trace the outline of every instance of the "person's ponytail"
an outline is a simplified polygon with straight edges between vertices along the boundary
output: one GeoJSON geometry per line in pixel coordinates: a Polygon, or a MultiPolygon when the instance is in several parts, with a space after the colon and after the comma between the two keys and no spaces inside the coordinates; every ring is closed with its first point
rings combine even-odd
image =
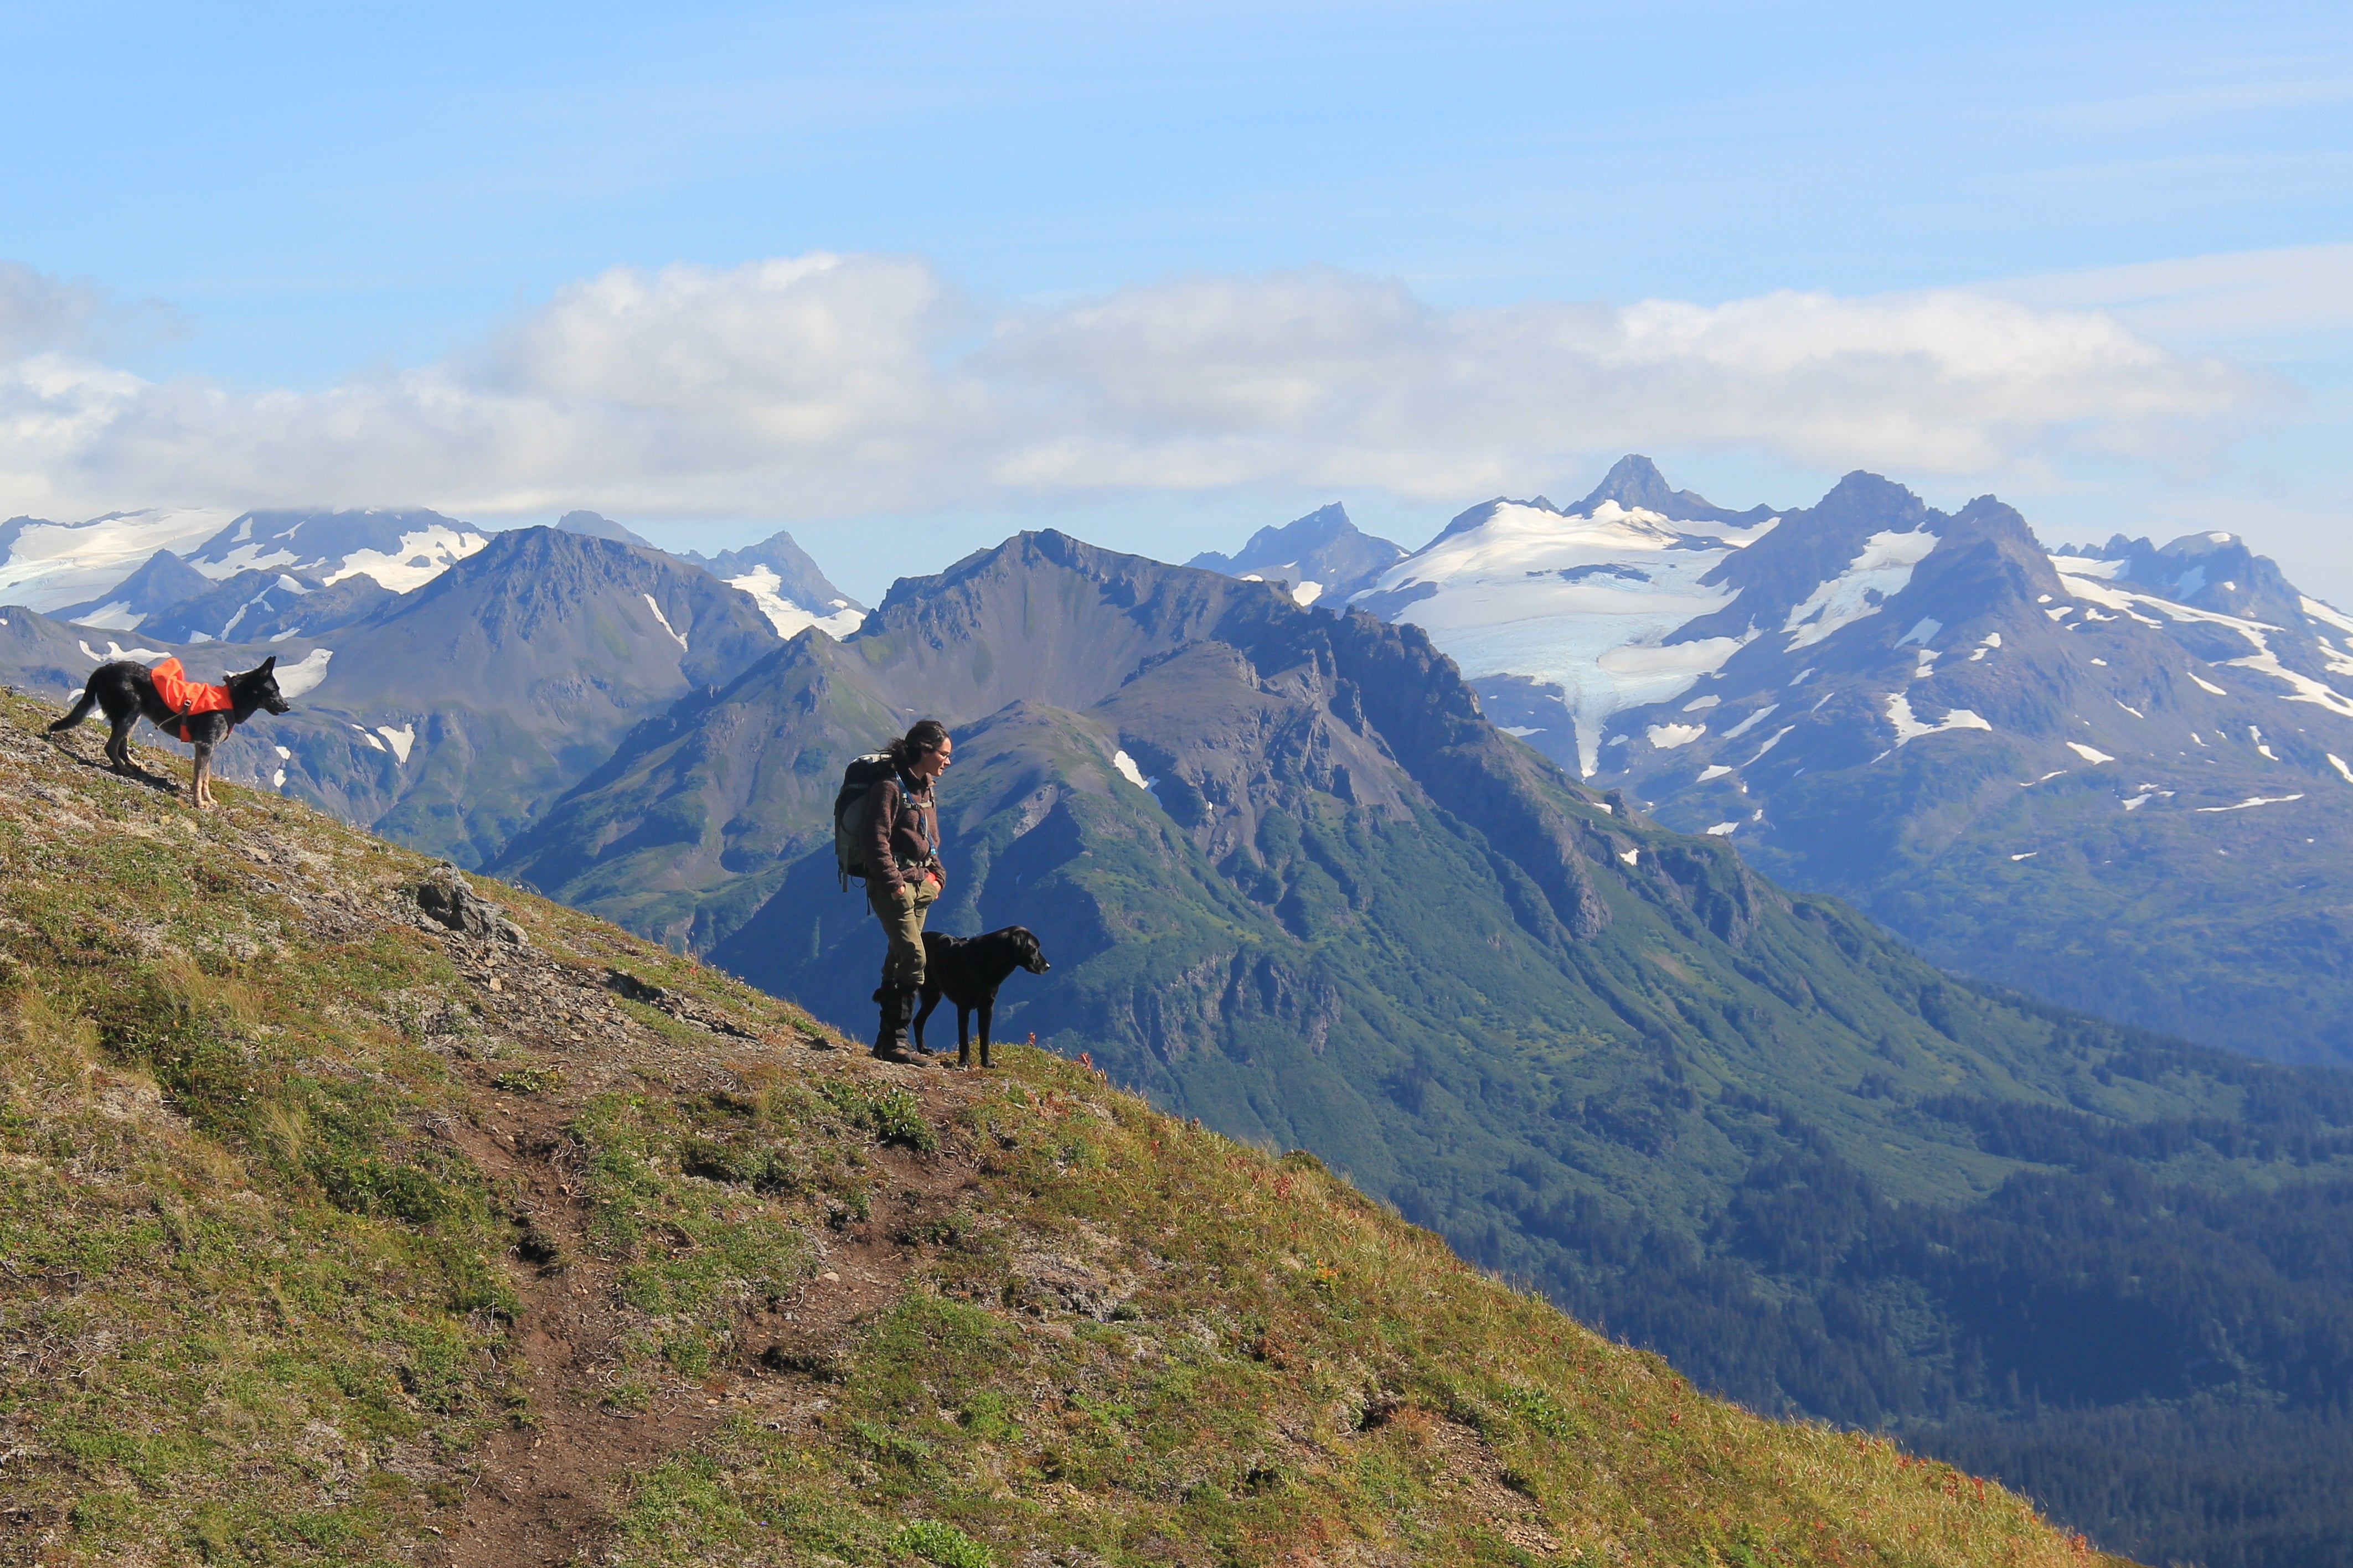
{"type": "Polygon", "coordinates": [[[889,742],[885,750],[894,766],[903,770],[920,758],[938,750],[948,739],[948,732],[944,724],[934,719],[925,719],[917,722],[902,736],[889,742]]]}

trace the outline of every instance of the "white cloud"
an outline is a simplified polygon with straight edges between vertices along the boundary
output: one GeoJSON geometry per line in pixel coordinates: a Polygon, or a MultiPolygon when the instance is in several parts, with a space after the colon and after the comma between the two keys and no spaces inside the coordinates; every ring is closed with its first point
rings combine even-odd
{"type": "Polygon", "coordinates": [[[2021,279],[1991,286],[1992,290],[2043,309],[2108,310],[2137,331],[2170,342],[2224,343],[2281,336],[2308,353],[2315,335],[2353,330],[2353,243],[2336,243],[2204,255],[2021,279]]]}
{"type": "Polygon", "coordinates": [[[578,503],[641,515],[808,518],[1140,490],[1210,491],[1251,486],[1373,487],[1415,500],[1457,500],[1630,448],[1756,450],[1814,467],[1984,476],[2082,449],[2163,459],[2215,438],[2271,394],[2268,382],[2226,363],[2168,353],[2106,314],[1956,291],[1859,298],[1786,291],[1711,306],[1671,300],[1441,310],[1394,282],[1324,268],[1250,277],[1193,277],[1050,308],[985,311],[913,258],[815,255],[733,268],[619,268],[572,286],[488,342],[424,367],[355,379],[323,392],[237,393],[194,379],[151,383],[25,334],[0,372],[0,510],[80,513],[137,504],[428,504],[471,516],[533,514],[578,503]]]}

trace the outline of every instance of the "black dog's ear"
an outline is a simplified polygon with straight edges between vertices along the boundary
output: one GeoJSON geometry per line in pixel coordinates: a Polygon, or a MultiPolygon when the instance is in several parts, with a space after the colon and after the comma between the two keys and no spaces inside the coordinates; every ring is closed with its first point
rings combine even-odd
{"type": "Polygon", "coordinates": [[[257,673],[267,674],[272,671],[276,661],[276,655],[267,657],[262,666],[259,667],[257,673]]]}

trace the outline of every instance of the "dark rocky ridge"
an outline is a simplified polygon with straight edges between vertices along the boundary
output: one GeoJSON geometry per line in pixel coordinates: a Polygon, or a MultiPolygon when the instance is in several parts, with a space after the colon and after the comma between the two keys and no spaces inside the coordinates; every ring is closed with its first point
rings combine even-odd
{"type": "Polygon", "coordinates": [[[1406,553],[1390,541],[1362,533],[1339,503],[1333,503],[1284,525],[1261,528],[1232,558],[1215,552],[1200,553],[1187,564],[1236,577],[1252,576],[1293,586],[1311,581],[1318,585],[1317,601],[1337,607],[1406,553]]]}
{"type": "Polygon", "coordinates": [[[638,730],[607,765],[511,847],[500,867],[588,903],[659,890],[673,914],[649,928],[705,946],[730,934],[727,915],[696,910],[707,889],[740,920],[733,879],[765,860],[766,874],[830,835],[828,814],[839,762],[923,714],[961,725],[1012,707],[1092,714],[1155,776],[1169,810],[1213,861],[1248,851],[1264,814],[1318,794],[1402,817],[1409,815],[1390,729],[1403,729],[1429,758],[1422,784],[1448,809],[1527,834],[1541,847],[1530,867],[1566,930],[1588,930],[1600,918],[1569,827],[1493,780],[1520,781],[1535,762],[1478,718],[1474,699],[1455,681],[1438,709],[1425,710],[1437,658],[1418,632],[1323,616],[1293,606],[1273,588],[1103,552],[1051,532],[1022,536],[930,579],[902,579],[858,634],[843,644],[804,634],[724,691],[638,730]]]}
{"type": "Polygon", "coordinates": [[[182,642],[227,641],[262,643],[307,634],[315,637],[337,630],[385,609],[399,596],[362,573],[329,585],[308,574],[272,570],[249,570],[212,584],[158,613],[141,626],[142,636],[182,642]]]}
{"type": "Polygon", "coordinates": [[[1589,515],[1605,500],[1629,510],[1648,510],[1672,521],[1699,521],[1754,525],[1778,514],[1770,506],[1759,505],[1739,511],[1716,506],[1693,491],[1672,489],[1657,466],[1647,457],[1631,454],[1620,458],[1591,492],[1568,510],[1575,515],[1589,515]]]}
{"type": "Polygon", "coordinates": [[[2353,705],[2327,684],[2353,672],[2344,630],[2240,542],[2198,535],[2159,550],[2127,540],[2071,557],[2044,551],[2017,511],[1987,496],[1946,517],[1887,481],[1860,474],[1724,564],[1741,597],[1671,639],[1759,633],[1691,693],[1617,715],[1597,781],[1629,784],[1668,822],[1692,830],[1732,822],[1744,856],[1781,881],[1841,893],[1914,941],[1935,961],[2065,1003],[2237,1049],[2290,1059],[2353,1059],[2353,869],[2316,849],[2353,834],[2353,784],[2335,759],[2353,762],[2353,705]],[[1804,647],[1777,635],[1789,609],[1878,532],[1918,530],[1939,536],[1900,589],[1873,613],[1804,647]],[[1710,698],[1703,737],[1662,749],[1645,738],[1710,698]],[[2117,563],[2113,577],[2063,581],[2056,561],[2117,563]]]}
{"type": "Polygon", "coordinates": [[[677,552],[681,558],[697,563],[723,580],[740,577],[764,566],[778,574],[780,596],[804,608],[823,615],[839,606],[862,608],[829,581],[813,558],[800,547],[788,531],[779,531],[763,542],[708,557],[691,551],[677,552]]]}
{"type": "Polygon", "coordinates": [[[168,550],[158,550],[116,586],[86,601],[54,611],[56,620],[85,623],[86,618],[107,611],[109,626],[137,627],[178,603],[211,590],[215,584],[168,550]]]}

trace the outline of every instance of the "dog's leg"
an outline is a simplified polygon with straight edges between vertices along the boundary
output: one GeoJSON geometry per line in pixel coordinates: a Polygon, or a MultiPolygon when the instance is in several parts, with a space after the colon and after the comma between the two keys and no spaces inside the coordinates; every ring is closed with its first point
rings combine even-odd
{"type": "Polygon", "coordinates": [[[111,721],[109,735],[104,751],[114,772],[126,773],[132,771],[129,742],[131,735],[138,721],[136,710],[121,719],[111,721]]]}
{"type": "Polygon", "coordinates": [[[923,989],[922,1005],[913,1020],[913,1047],[918,1054],[924,1054],[924,1025],[938,1005],[941,994],[927,987],[923,989]]]}
{"type": "Polygon", "coordinates": [[[978,1005],[978,1021],[979,1050],[981,1065],[985,1070],[992,1067],[990,1049],[994,999],[990,996],[982,999],[978,1005]]]}
{"type": "Polygon", "coordinates": [[[199,809],[209,808],[213,804],[209,785],[210,764],[212,747],[208,742],[196,742],[192,767],[192,790],[195,806],[199,809]]]}

